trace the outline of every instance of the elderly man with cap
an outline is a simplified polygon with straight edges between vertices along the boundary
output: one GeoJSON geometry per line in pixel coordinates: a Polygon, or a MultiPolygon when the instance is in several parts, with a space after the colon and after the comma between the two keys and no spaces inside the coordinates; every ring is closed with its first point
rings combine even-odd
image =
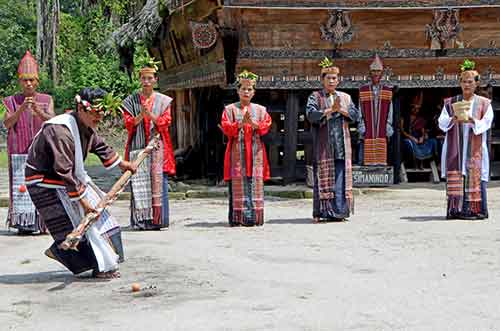
{"type": "Polygon", "coordinates": [[[124,259],[119,225],[105,209],[95,224],[90,227],[83,240],[79,242],[76,250],[65,250],[61,244],[69,233],[73,232],[87,213],[96,213],[96,206],[103,196],[103,192],[95,185],[85,171],[84,162],[89,152],[97,155],[107,170],[117,166],[123,171],[130,170],[135,173],[136,167],[123,159],[94,131],[103,118],[103,102],[106,92],[98,88],[84,88],[76,97],[76,111],[57,116],[45,122],[29,149],[26,167],[26,181],[31,198],[54,240],[52,246],[45,251],[46,255],[62,264],[75,274],[93,269],[93,276],[100,278],[112,278],[119,277],[118,262],[124,259]]]}
{"type": "Polygon", "coordinates": [[[388,140],[393,134],[392,119],[393,115],[392,92],[392,87],[381,83],[381,79],[383,71],[383,62],[377,54],[370,66],[370,72],[371,82],[360,87],[359,92],[359,108],[361,113],[361,117],[358,124],[358,130],[361,140],[359,156],[359,163],[363,165],[387,165],[387,146],[388,140]]]}
{"type": "Polygon", "coordinates": [[[462,94],[445,100],[443,109],[438,120],[440,129],[446,133],[445,139],[442,151],[441,172],[442,176],[446,178],[447,202],[447,219],[462,219],[475,220],[488,218],[487,197],[486,188],[489,176],[488,132],[491,128],[494,116],[490,99],[474,94],[479,82],[479,75],[475,68],[475,62],[466,59],[461,67],[460,82],[462,94]]]}
{"type": "Polygon", "coordinates": [[[316,223],[322,220],[342,221],[347,219],[354,210],[354,203],[352,191],[352,155],[349,123],[358,121],[359,112],[348,94],[335,90],[340,81],[340,70],[330,59],[326,58],[320,63],[323,89],[312,93],[308,99],[306,109],[307,118],[312,125],[313,147],[313,221],[316,223]]]}
{"type": "Polygon", "coordinates": [[[7,144],[9,177],[9,206],[7,223],[9,227],[17,228],[19,234],[27,234],[44,233],[46,229],[43,220],[39,217],[27,191],[25,184],[24,171],[28,149],[34,137],[42,126],[43,122],[54,116],[53,100],[49,95],[36,92],[39,83],[38,64],[28,50],[20,62],[18,69],[18,75],[19,83],[22,89],[22,93],[4,98],[3,103],[7,110],[4,119],[4,125],[8,130],[7,144]]]}
{"type": "Polygon", "coordinates": [[[157,82],[157,70],[155,62],[153,60],[140,70],[140,81],[142,87],[140,91],[129,96],[123,101],[123,111],[125,126],[128,132],[128,137],[125,149],[125,159],[134,160],[142,149],[146,147],[155,134],[160,134],[160,148],[152,152],[146,161],[139,167],[138,172],[131,180],[131,228],[139,230],[160,230],[169,226],[168,176],[175,176],[176,168],[169,128],[172,120],[171,113],[172,98],[154,91],[154,87],[157,82]]]}

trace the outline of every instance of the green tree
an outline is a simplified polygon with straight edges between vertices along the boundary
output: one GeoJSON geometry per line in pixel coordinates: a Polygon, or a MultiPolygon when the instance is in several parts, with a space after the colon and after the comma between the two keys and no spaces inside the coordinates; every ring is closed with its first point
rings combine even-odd
{"type": "Polygon", "coordinates": [[[19,61],[27,50],[31,50],[34,54],[36,47],[36,6],[34,1],[20,1],[0,0],[0,46],[0,60],[0,96],[13,93],[17,87],[17,68],[19,61]]]}
{"type": "MultiPolygon", "coordinates": [[[[57,84],[53,82],[45,70],[51,68],[43,68],[40,73],[41,81],[39,90],[49,93],[54,96],[55,104],[58,111],[73,107],[73,97],[81,88],[89,86],[94,87],[98,86],[110,92],[117,98],[123,98],[139,87],[136,79],[132,79],[119,70],[119,57],[110,40],[112,32],[121,24],[112,18],[113,15],[123,21],[131,10],[136,10],[145,2],[141,0],[81,0],[77,1],[59,0],[60,6],[58,41],[56,51],[58,78],[57,84]]],[[[35,0],[20,1],[0,0],[0,44],[5,46],[0,48],[0,97],[11,94],[18,90],[16,72],[19,61],[26,50],[30,49],[34,53],[36,48],[37,20],[36,14],[37,9],[35,0]]],[[[138,45],[136,53],[136,61],[144,61],[145,46],[138,45]]]]}

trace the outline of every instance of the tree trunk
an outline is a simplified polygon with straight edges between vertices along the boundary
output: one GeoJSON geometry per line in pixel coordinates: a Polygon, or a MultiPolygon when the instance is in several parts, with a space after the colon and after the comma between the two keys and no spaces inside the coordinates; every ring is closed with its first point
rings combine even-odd
{"type": "Polygon", "coordinates": [[[48,2],[41,0],[37,0],[37,47],[36,51],[37,59],[40,65],[43,65],[45,49],[46,46],[44,37],[46,34],[45,27],[46,23],[47,9],[48,2]]]}
{"type": "Polygon", "coordinates": [[[54,84],[57,85],[59,81],[58,73],[57,60],[57,50],[58,40],[60,21],[60,0],[53,0],[52,13],[52,26],[51,55],[50,62],[51,74],[54,84]]]}
{"type": "Polygon", "coordinates": [[[60,17],[60,0],[37,0],[37,58],[41,67],[49,72],[49,77],[53,80],[54,84],[58,83],[57,52],[57,50],[60,17]]]}

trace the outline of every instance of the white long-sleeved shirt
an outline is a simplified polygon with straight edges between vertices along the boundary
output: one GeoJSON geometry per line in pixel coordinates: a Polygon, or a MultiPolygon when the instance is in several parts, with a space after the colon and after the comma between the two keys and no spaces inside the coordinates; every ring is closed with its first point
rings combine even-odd
{"type": "MultiPolygon", "coordinates": [[[[493,110],[490,103],[482,119],[474,119],[474,123],[463,123],[463,135],[462,164],[462,172],[464,176],[466,173],[466,161],[469,140],[468,139],[471,132],[475,135],[482,135],[482,154],[481,177],[482,181],[489,181],[489,155],[487,143],[487,132],[491,127],[494,116],[493,110]]],[[[455,125],[452,121],[452,117],[449,116],[446,106],[444,106],[438,120],[439,128],[446,133],[441,158],[441,174],[443,178],[446,177],[446,162],[448,131],[455,125]]],[[[478,96],[474,95],[469,113],[472,117],[472,110],[474,109],[478,96]]]]}

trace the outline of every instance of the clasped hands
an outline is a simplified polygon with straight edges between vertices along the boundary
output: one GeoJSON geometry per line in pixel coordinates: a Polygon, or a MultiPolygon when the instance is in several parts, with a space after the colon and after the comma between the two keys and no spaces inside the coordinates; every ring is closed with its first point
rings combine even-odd
{"type": "Polygon", "coordinates": [[[149,119],[153,118],[152,113],[147,109],[148,108],[144,106],[146,105],[141,105],[141,111],[140,115],[144,118],[148,118],[149,119]]]}
{"type": "Polygon", "coordinates": [[[44,113],[38,106],[33,97],[26,97],[23,103],[20,108],[21,112],[22,112],[30,108],[34,114],[34,115],[39,116],[45,115],[44,114],[44,113]]]}
{"type": "Polygon", "coordinates": [[[254,122],[250,114],[251,113],[247,111],[244,115],[243,118],[239,124],[239,128],[241,128],[246,124],[252,125],[250,126],[254,129],[260,128],[259,127],[258,123],[254,122]]]}
{"type": "Polygon", "coordinates": [[[333,114],[340,111],[340,100],[341,99],[337,98],[336,99],[333,106],[324,110],[324,116],[326,116],[328,120],[329,119],[333,116],[333,114]]]}
{"type": "Polygon", "coordinates": [[[135,117],[134,121],[134,125],[136,126],[144,119],[149,120],[151,119],[154,123],[156,120],[156,118],[151,111],[149,111],[147,107],[143,104],[141,104],[141,112],[135,117]]]}

